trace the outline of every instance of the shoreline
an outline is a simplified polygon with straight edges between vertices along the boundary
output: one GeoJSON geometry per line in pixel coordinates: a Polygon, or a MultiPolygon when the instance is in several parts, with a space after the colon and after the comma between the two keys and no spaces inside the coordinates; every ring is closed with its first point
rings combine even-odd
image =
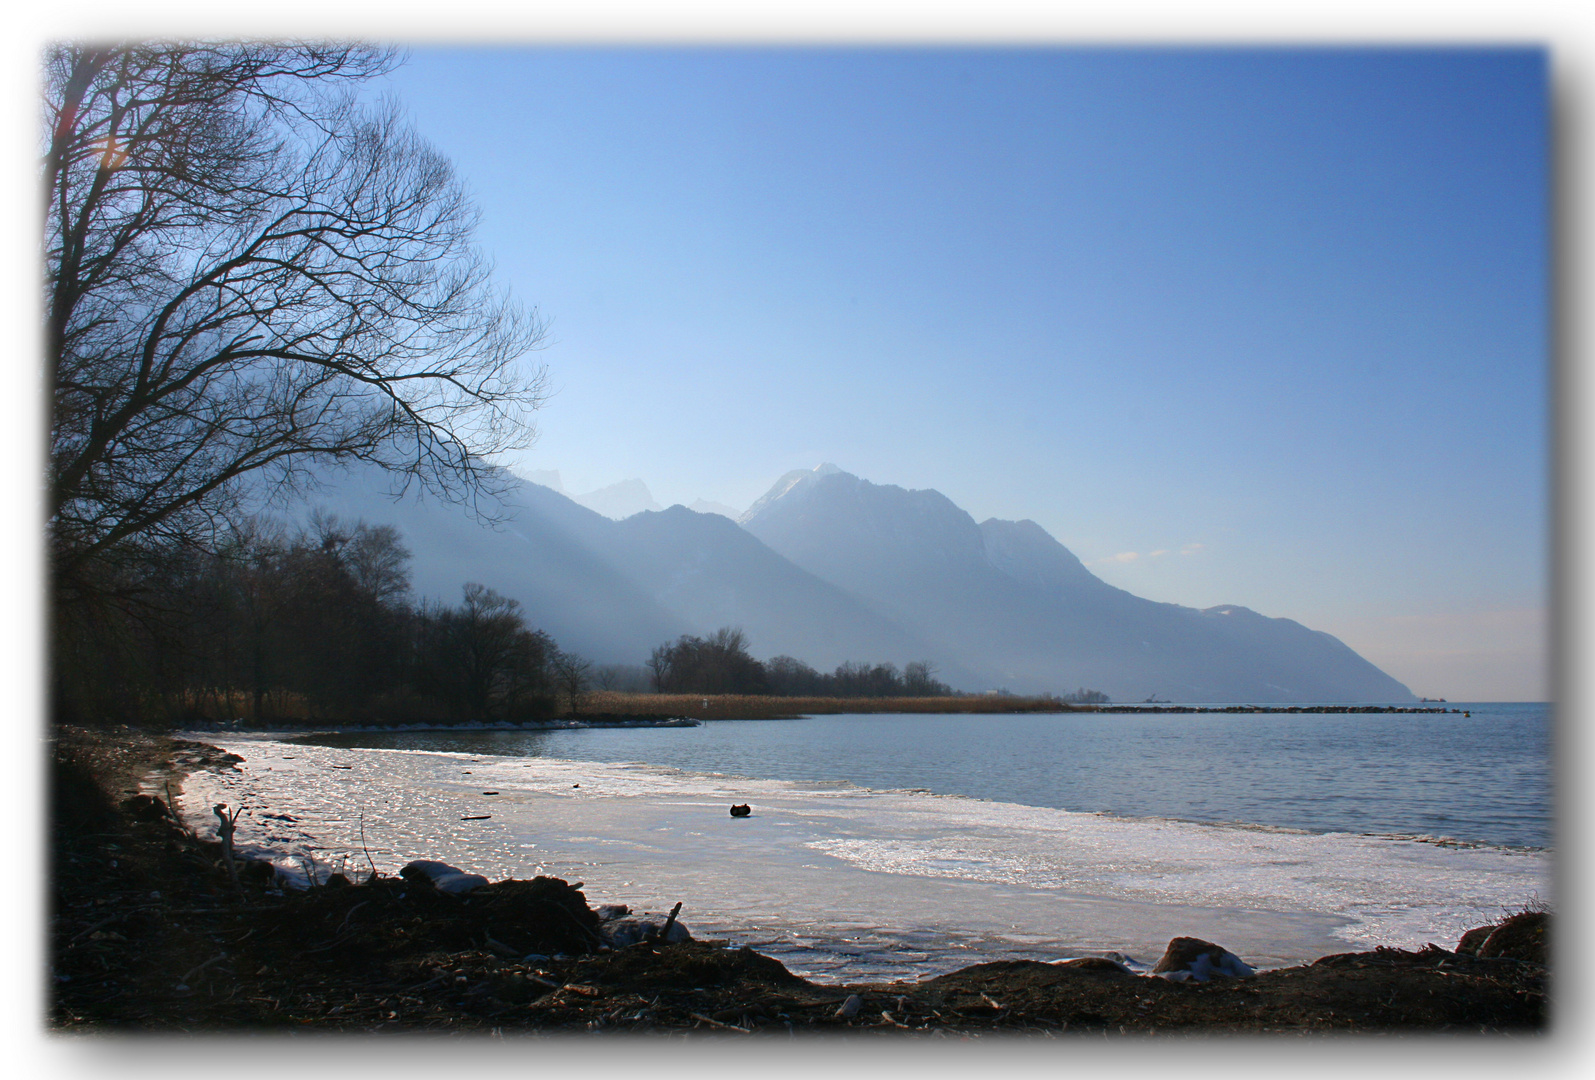
{"type": "Polygon", "coordinates": [[[863,698],[785,697],[750,695],[641,694],[600,691],[588,696],[595,708],[611,714],[661,713],[706,719],[795,718],[804,715],[864,714],[877,713],[913,714],[966,713],[974,715],[1040,713],[1133,714],[1137,713],[1198,714],[1218,713],[1305,714],[1462,714],[1464,710],[1437,704],[1326,703],[1304,704],[1274,703],[1217,703],[1182,705],[1163,702],[1119,703],[1072,703],[1053,697],[997,694],[953,695],[939,697],[863,698]]]}
{"type": "Polygon", "coordinates": [[[1115,714],[1388,714],[1465,714],[1463,709],[1439,707],[1380,705],[1243,705],[1179,706],[1145,703],[1133,705],[1086,705],[1078,707],[1079,711],[1115,714]]]}
{"type": "Polygon", "coordinates": [[[188,729],[218,733],[332,733],[342,731],[378,732],[531,731],[618,727],[688,727],[712,720],[792,720],[821,715],[918,714],[1003,715],[1036,714],[1270,715],[1465,714],[1464,709],[1430,706],[1335,704],[1299,705],[1273,704],[1182,705],[1158,704],[1073,704],[1049,698],[971,695],[924,698],[835,698],[734,695],[636,694],[600,691],[589,696],[593,708],[539,721],[390,722],[366,720],[324,720],[293,718],[245,724],[241,722],[194,722],[188,729]]]}
{"type": "MultiPolygon", "coordinates": [[[[52,1026],[60,1029],[113,1025],[163,1029],[194,1023],[207,1030],[261,1029],[288,1023],[351,1030],[486,1029],[743,1032],[860,1029],[935,1035],[1005,1031],[1206,1032],[1336,1030],[1544,1030],[1544,967],[1438,949],[1341,954],[1243,979],[1188,985],[1129,973],[1101,958],[1058,963],[1001,960],[915,982],[820,984],[797,978],[765,955],[708,942],[639,946],[567,957],[509,958],[477,936],[472,945],[439,922],[439,939],[426,948],[428,918],[395,877],[271,897],[257,891],[235,897],[215,849],[163,819],[133,820],[124,809],[114,830],[104,819],[91,826],[116,838],[96,840],[57,815],[52,1026]],[[135,892],[108,896],[104,852],[95,874],[82,881],[85,856],[110,842],[127,871],[137,870],[163,899],[134,901],[135,892]],[[94,958],[121,981],[148,966],[152,984],[142,993],[96,993],[94,958]],[[411,941],[392,939],[393,919],[372,915],[382,908],[417,919],[411,941]],[[217,933],[239,946],[217,950],[217,933]],[[257,970],[253,956],[272,959],[257,970]]],[[[77,743],[101,760],[85,770],[101,789],[144,777],[230,767],[229,755],[200,744],[129,734],[98,739],[92,733],[77,743]]]]}
{"type": "MultiPolygon", "coordinates": [[[[686,899],[689,925],[770,953],[811,979],[909,978],[983,960],[1123,953],[1151,963],[1175,935],[1218,936],[1257,967],[1287,967],[1343,950],[1443,942],[1514,903],[1549,894],[1549,854],[1487,844],[1465,852],[1417,835],[1345,832],[1096,813],[887,787],[758,778],[565,756],[505,754],[486,737],[394,737],[313,739],[240,736],[215,743],[247,759],[235,772],[201,773],[188,790],[189,823],[207,837],[216,830],[207,808],[217,801],[256,808],[239,825],[239,842],[298,878],[307,856],[319,866],[366,865],[366,844],[385,874],[414,859],[438,859],[495,879],[576,870],[600,900],[652,907],[686,899]],[[732,822],[725,807],[752,802],[753,818],[732,822]]],[[[673,734],[649,740],[669,747],[673,734]]]]}

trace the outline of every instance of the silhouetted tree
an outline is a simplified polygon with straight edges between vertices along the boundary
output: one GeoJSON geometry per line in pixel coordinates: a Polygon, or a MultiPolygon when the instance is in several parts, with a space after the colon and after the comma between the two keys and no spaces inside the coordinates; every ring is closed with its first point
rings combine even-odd
{"type": "Polygon", "coordinates": [[[221,654],[200,679],[202,685],[221,687],[248,687],[251,697],[251,715],[258,723],[266,714],[265,700],[270,688],[281,681],[276,666],[276,645],[284,635],[278,623],[286,598],[281,565],[289,544],[277,527],[261,519],[247,519],[226,538],[212,560],[206,585],[213,595],[216,618],[212,626],[199,628],[195,637],[212,642],[221,654]]]}
{"type": "Polygon", "coordinates": [[[512,719],[547,710],[550,684],[547,661],[556,648],[546,634],[526,628],[519,603],[475,582],[465,585],[461,608],[423,607],[418,617],[418,662],[423,688],[450,703],[460,720],[512,719]]]}
{"type": "Polygon", "coordinates": [[[746,635],[739,628],[723,627],[707,638],[684,635],[674,643],[656,648],[650,658],[650,666],[657,689],[666,692],[710,694],[732,693],[743,694],[760,694],[768,692],[763,665],[749,654],[746,635]]]}
{"type": "Polygon", "coordinates": [[[916,697],[945,696],[952,694],[951,686],[934,678],[938,666],[932,661],[916,661],[906,664],[903,673],[903,692],[905,696],[916,697]]]}
{"type": "Polygon", "coordinates": [[[830,696],[831,687],[826,677],[811,666],[790,656],[780,655],[765,662],[767,684],[771,693],[780,696],[830,696]]]}
{"type": "Polygon", "coordinates": [[[300,483],[314,461],[368,460],[438,491],[469,492],[488,475],[482,457],[530,438],[529,414],[543,400],[543,371],[517,365],[541,339],[541,326],[495,290],[470,240],[475,214],[445,160],[403,124],[395,108],[362,107],[347,88],[389,70],[392,54],[360,46],[154,43],[107,47],[64,44],[46,57],[44,341],[52,395],[47,508],[58,603],[130,587],[170,545],[209,544],[234,516],[241,478],[254,474],[268,486],[300,483]]]}
{"type": "Polygon", "coordinates": [[[889,663],[873,665],[849,661],[839,666],[834,673],[835,691],[838,696],[855,697],[877,697],[898,696],[902,695],[902,681],[896,666],[889,663]]]}
{"type": "Polygon", "coordinates": [[[669,643],[653,648],[646,666],[653,689],[657,692],[666,692],[672,680],[672,666],[673,648],[669,643]]]}
{"type": "Polygon", "coordinates": [[[554,650],[549,658],[554,680],[562,692],[566,695],[571,713],[577,713],[584,701],[590,682],[593,666],[591,662],[578,655],[561,650],[554,650]]]}
{"type": "Polygon", "coordinates": [[[280,685],[313,701],[332,715],[347,716],[361,712],[363,705],[400,678],[408,588],[407,552],[390,526],[344,525],[334,517],[316,516],[306,531],[279,556],[275,651],[280,685]]]}

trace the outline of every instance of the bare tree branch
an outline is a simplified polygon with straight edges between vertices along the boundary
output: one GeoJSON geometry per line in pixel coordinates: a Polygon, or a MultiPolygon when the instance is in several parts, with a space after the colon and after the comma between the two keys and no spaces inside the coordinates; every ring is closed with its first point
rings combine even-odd
{"type": "Polygon", "coordinates": [[[247,476],[262,489],[303,484],[313,463],[363,460],[450,498],[470,498],[493,480],[492,455],[529,442],[546,387],[544,370],[526,358],[545,338],[542,324],[492,284],[489,265],[470,243],[476,215],[446,161],[405,125],[392,105],[359,105],[350,89],[393,65],[393,54],[361,46],[178,43],[58,47],[48,54],[44,152],[46,346],[54,380],[50,456],[50,527],[59,580],[123,543],[200,543],[231,514],[247,476]]]}

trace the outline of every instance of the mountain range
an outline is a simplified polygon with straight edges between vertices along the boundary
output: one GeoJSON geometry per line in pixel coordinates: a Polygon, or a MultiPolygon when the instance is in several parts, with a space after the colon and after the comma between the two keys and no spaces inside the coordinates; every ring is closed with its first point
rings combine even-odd
{"type": "MultiPolygon", "coordinates": [[[[326,481],[313,503],[341,517],[395,525],[412,553],[412,586],[422,595],[456,603],[463,583],[476,580],[520,601],[531,623],[551,633],[561,646],[601,663],[642,663],[653,648],[684,633],[705,634],[721,626],[740,626],[759,658],[788,654],[824,670],[846,661],[888,662],[933,661],[942,680],[971,692],[999,687],[1023,694],[1097,688],[1119,702],[1158,699],[1192,702],[1413,701],[1410,691],[1330,635],[1230,604],[1201,610],[1146,600],[1104,583],[1033,520],[978,522],[939,492],[873,484],[831,465],[788,473],[734,522],[722,511],[702,513],[679,505],[612,518],[598,511],[600,491],[579,502],[548,485],[505,475],[502,493],[483,511],[497,522],[488,526],[460,506],[416,495],[393,499],[381,474],[354,470],[326,481]]],[[[533,474],[558,485],[558,474],[533,474]]]]}

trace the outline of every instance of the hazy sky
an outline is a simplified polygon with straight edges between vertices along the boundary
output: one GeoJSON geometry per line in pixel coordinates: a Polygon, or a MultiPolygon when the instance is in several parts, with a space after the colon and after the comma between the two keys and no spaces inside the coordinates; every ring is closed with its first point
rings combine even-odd
{"type": "Polygon", "coordinates": [[[703,498],[744,508],[785,471],[829,461],[874,482],[937,488],[977,518],[1035,519],[1105,579],[1146,597],[1202,607],[1233,602],[1334,633],[1419,693],[1459,699],[1545,699],[1549,524],[1547,58],[1538,50],[1312,50],[468,49],[416,48],[385,86],[456,166],[483,210],[479,238],[506,285],[550,319],[553,343],[543,354],[557,391],[540,416],[540,441],[511,467],[558,470],[572,492],[640,476],[663,505],[703,498]]]}

